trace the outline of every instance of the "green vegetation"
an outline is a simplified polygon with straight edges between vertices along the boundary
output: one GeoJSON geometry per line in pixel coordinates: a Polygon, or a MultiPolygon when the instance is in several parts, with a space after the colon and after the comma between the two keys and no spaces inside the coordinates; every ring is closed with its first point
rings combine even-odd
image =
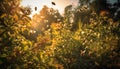
{"type": "Polygon", "coordinates": [[[119,3],[120,5],[119,0],[115,5],[115,7],[110,8],[111,4],[109,3],[105,0],[97,0],[90,2],[92,1],[86,0],[79,0],[80,5],[79,5],[75,8],[74,8],[70,5],[66,7],[64,12],[64,16],[61,16],[58,10],[55,10],[46,6],[44,6],[42,10],[41,9],[40,14],[36,14],[32,19],[28,16],[31,14],[31,8],[29,7],[25,7],[19,6],[20,4],[20,0],[1,0],[0,3],[0,69],[119,69],[120,67],[120,17],[120,11],[115,12],[117,11],[114,10],[120,8],[119,3]],[[101,3],[105,4],[101,6],[101,3]],[[118,13],[115,16],[114,13],[118,13]]]}

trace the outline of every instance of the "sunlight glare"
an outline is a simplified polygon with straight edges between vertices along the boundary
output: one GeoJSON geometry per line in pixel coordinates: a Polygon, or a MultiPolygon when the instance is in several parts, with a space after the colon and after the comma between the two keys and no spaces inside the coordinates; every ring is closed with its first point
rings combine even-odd
{"type": "Polygon", "coordinates": [[[34,14],[38,13],[39,13],[39,12],[42,8],[45,4],[46,5],[50,8],[53,8],[59,10],[59,11],[62,15],[64,11],[64,8],[68,5],[72,4],[73,6],[77,6],[78,0],[22,0],[21,5],[22,6],[30,6],[32,10],[32,14],[30,16],[31,18],[34,14]],[[52,5],[52,2],[55,2],[56,5],[52,5]],[[35,7],[37,7],[37,10],[35,10],[35,7]]]}

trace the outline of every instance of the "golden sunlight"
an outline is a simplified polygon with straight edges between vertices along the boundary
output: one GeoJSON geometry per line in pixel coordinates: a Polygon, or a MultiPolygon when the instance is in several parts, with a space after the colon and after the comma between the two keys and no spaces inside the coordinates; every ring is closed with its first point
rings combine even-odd
{"type": "Polygon", "coordinates": [[[22,6],[30,6],[32,10],[32,14],[30,16],[32,17],[35,13],[39,13],[39,12],[42,8],[45,4],[46,5],[50,8],[58,9],[61,14],[63,14],[64,10],[64,8],[68,5],[72,4],[73,6],[77,6],[78,0],[22,0],[21,5],[22,6]],[[55,4],[55,5],[51,3],[54,2],[55,4]]]}

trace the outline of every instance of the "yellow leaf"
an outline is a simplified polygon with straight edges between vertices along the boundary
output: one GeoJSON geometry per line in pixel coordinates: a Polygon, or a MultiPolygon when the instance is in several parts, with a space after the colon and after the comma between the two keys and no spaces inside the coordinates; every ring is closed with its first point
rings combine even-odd
{"type": "Polygon", "coordinates": [[[7,14],[2,14],[0,17],[0,18],[4,18],[6,15],[7,14]]]}
{"type": "Polygon", "coordinates": [[[28,50],[28,46],[26,46],[25,45],[24,50],[28,50]]]}
{"type": "Polygon", "coordinates": [[[16,15],[14,15],[15,22],[16,21],[18,20],[18,16],[16,15]]]}

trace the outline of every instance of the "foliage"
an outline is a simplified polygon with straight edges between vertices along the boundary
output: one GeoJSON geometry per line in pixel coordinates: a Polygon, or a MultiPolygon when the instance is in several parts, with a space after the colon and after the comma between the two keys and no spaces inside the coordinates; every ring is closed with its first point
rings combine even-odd
{"type": "Polygon", "coordinates": [[[110,24],[111,21],[109,20],[110,19],[106,20],[108,24],[105,25],[104,23],[104,19],[103,17],[98,17],[97,20],[93,20],[91,24],[83,26],[80,22],[79,27],[79,28],[76,32],[72,32],[68,29],[64,28],[64,25],[60,25],[63,27],[59,29],[54,28],[54,26],[50,26],[53,27],[52,32],[52,45],[48,46],[45,47],[44,50],[45,59],[41,58],[45,61],[45,67],[47,66],[49,68],[58,68],[73,69],[77,69],[81,68],[86,69],[88,68],[91,69],[95,68],[94,69],[99,67],[100,68],[107,68],[111,67],[110,65],[114,63],[117,64],[118,64],[119,58],[119,52],[115,50],[119,49],[118,48],[118,45],[119,37],[113,33],[112,34],[112,29],[116,29],[114,28],[118,27],[119,23],[113,24],[115,23],[112,23],[110,24]],[[114,58],[116,58],[117,57],[116,61],[114,58]]]}
{"type": "MultiPolygon", "coordinates": [[[[36,35],[37,35],[44,32],[46,30],[49,29],[52,22],[59,22],[62,21],[62,16],[60,14],[58,10],[54,10],[53,8],[49,8],[50,7],[45,6],[41,9],[41,11],[39,12],[39,14],[36,14],[33,16],[33,19],[32,19],[32,27],[36,31],[36,35]]],[[[37,36],[36,37],[37,37],[37,36]]]]}
{"type": "Polygon", "coordinates": [[[26,31],[29,31],[30,21],[31,19],[27,16],[30,14],[29,9],[21,7],[19,7],[19,2],[21,1],[11,0],[4,0],[6,1],[1,1],[0,3],[1,7],[0,8],[2,12],[1,11],[0,18],[0,66],[2,69],[6,68],[10,68],[15,67],[19,64],[20,64],[24,61],[22,61],[24,57],[22,57],[22,54],[26,53],[29,48],[30,47],[32,46],[32,42],[26,39],[26,37],[22,34],[26,31]],[[9,6],[6,6],[7,5],[9,6]]]}
{"type": "Polygon", "coordinates": [[[37,33],[37,39],[35,35],[36,40],[30,41],[32,35],[36,34],[35,31],[37,30],[41,30],[38,26],[37,28],[39,29],[31,29],[31,20],[29,17],[29,13],[30,15],[31,11],[29,7],[19,7],[19,0],[17,5],[16,3],[15,5],[18,8],[7,10],[9,6],[11,8],[14,6],[14,0],[6,0],[4,1],[0,1],[0,3],[2,11],[0,14],[0,69],[27,69],[31,68],[32,69],[98,69],[119,68],[120,61],[119,56],[120,58],[120,34],[120,21],[118,20],[116,21],[108,16],[104,16],[98,15],[93,9],[91,13],[90,11],[92,10],[86,9],[88,10],[85,9],[81,11],[76,11],[84,8],[84,4],[87,4],[88,0],[82,1],[84,0],[79,0],[85,3],[73,10],[72,6],[70,5],[65,8],[65,12],[64,16],[63,21],[55,21],[58,20],[50,17],[59,16],[58,18],[62,18],[58,12],[56,13],[55,14],[56,10],[52,9],[52,12],[47,10],[50,8],[46,7],[46,6],[39,12],[43,14],[41,14],[35,15],[33,19],[34,20],[43,23],[44,23],[44,20],[49,20],[51,21],[46,24],[49,24],[49,28],[46,28],[48,29],[42,31],[42,35],[41,33],[37,33]],[[90,16],[87,22],[82,21],[82,17],[84,19],[85,16],[90,16]],[[41,22],[41,20],[40,16],[44,16],[43,20],[41,22]],[[84,16],[79,18],[78,14],[80,15],[84,15],[84,16]],[[69,19],[73,14],[75,17],[69,19]],[[14,13],[11,13],[12,10],[15,10],[14,11],[14,13]],[[71,23],[71,19],[74,21],[71,23]],[[8,7],[6,6],[4,5],[9,5],[8,7]],[[49,13],[49,16],[46,15],[49,13]],[[76,29],[74,28],[77,27],[76,29]]]}

